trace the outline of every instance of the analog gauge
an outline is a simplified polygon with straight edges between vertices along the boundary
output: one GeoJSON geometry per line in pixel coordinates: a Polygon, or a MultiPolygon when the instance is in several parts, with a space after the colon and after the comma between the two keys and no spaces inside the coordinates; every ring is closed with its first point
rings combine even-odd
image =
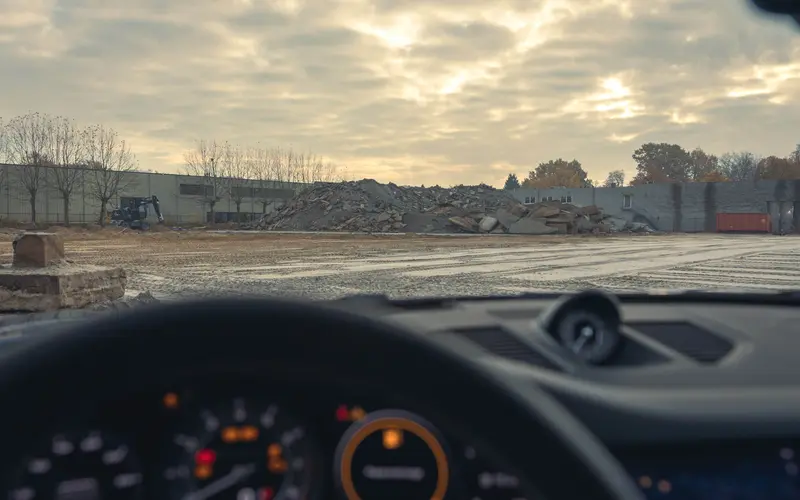
{"type": "Polygon", "coordinates": [[[450,474],[449,457],[443,440],[432,425],[414,414],[398,410],[383,410],[367,414],[365,418],[356,422],[346,431],[337,448],[334,475],[346,500],[383,500],[400,499],[443,500],[448,489],[450,474]]]}
{"type": "Polygon", "coordinates": [[[593,364],[602,364],[614,354],[621,343],[622,337],[616,329],[611,327],[599,316],[589,312],[579,311],[566,316],[558,327],[558,336],[562,345],[586,362],[593,364]]]}
{"type": "Polygon", "coordinates": [[[143,475],[129,445],[120,437],[107,432],[89,431],[81,433],[69,433],[56,435],[26,460],[8,495],[9,500],[62,499],[91,499],[110,498],[128,500],[144,498],[143,475]]]}
{"type": "Polygon", "coordinates": [[[236,397],[230,402],[199,411],[187,424],[186,431],[174,433],[170,447],[177,452],[171,455],[177,458],[162,472],[173,498],[181,500],[229,499],[244,500],[302,500],[315,498],[320,486],[318,456],[306,435],[306,429],[291,418],[277,404],[261,404],[236,397]]]}
{"type": "Polygon", "coordinates": [[[468,446],[464,448],[464,456],[466,460],[465,469],[468,482],[467,486],[468,490],[466,497],[475,500],[524,500],[528,498],[519,490],[519,481],[516,476],[499,471],[491,467],[487,467],[485,460],[481,459],[473,447],[468,446]]]}

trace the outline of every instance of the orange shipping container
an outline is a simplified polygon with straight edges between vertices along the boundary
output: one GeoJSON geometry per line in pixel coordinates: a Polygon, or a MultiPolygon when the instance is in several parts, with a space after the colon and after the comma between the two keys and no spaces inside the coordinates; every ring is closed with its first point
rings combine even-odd
{"type": "Polygon", "coordinates": [[[771,233],[771,219],[768,213],[718,213],[716,217],[717,227],[717,232],[750,232],[771,233]]]}

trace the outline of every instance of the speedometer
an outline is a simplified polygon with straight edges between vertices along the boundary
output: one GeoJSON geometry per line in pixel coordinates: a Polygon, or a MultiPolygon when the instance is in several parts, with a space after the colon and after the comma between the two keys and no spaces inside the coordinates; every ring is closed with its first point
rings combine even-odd
{"type": "Polygon", "coordinates": [[[53,436],[27,459],[9,492],[8,500],[63,499],[90,499],[111,498],[123,500],[137,500],[143,498],[143,475],[129,445],[120,437],[108,432],[90,431],[81,433],[66,433],[53,436]]]}
{"type": "Polygon", "coordinates": [[[180,500],[230,499],[243,500],[302,500],[315,498],[320,486],[318,460],[315,448],[307,438],[306,428],[289,416],[277,405],[237,398],[226,403],[216,404],[190,417],[184,428],[172,436],[172,463],[162,472],[173,498],[180,500]]]}

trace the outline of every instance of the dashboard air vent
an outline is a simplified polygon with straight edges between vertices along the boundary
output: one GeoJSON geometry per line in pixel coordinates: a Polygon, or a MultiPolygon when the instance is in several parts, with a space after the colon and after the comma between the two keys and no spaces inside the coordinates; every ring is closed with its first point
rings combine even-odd
{"type": "Polygon", "coordinates": [[[626,324],[631,328],[652,339],[684,355],[702,363],[714,363],[719,361],[733,350],[733,343],[691,323],[685,322],[636,322],[626,324]]]}
{"type": "Polygon", "coordinates": [[[489,314],[498,318],[510,320],[532,320],[539,316],[541,311],[537,309],[498,309],[487,311],[489,314]]]}
{"type": "Polygon", "coordinates": [[[537,366],[555,371],[563,371],[562,369],[540,353],[524,343],[502,328],[488,328],[459,329],[454,332],[479,346],[483,349],[497,356],[537,366]]]}

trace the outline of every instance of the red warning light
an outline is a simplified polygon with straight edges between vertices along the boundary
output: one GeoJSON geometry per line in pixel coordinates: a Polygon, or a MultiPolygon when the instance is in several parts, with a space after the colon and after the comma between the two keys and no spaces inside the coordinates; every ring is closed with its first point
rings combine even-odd
{"type": "Polygon", "coordinates": [[[335,415],[336,420],[340,422],[346,422],[350,421],[350,411],[346,405],[339,405],[336,410],[335,415]]]}
{"type": "Polygon", "coordinates": [[[213,465],[216,459],[216,452],[210,449],[203,449],[195,452],[195,461],[197,465],[213,465]]]}
{"type": "Polygon", "coordinates": [[[274,492],[273,488],[269,487],[263,487],[265,488],[260,488],[258,491],[258,500],[273,500],[274,496],[274,492]]]}

